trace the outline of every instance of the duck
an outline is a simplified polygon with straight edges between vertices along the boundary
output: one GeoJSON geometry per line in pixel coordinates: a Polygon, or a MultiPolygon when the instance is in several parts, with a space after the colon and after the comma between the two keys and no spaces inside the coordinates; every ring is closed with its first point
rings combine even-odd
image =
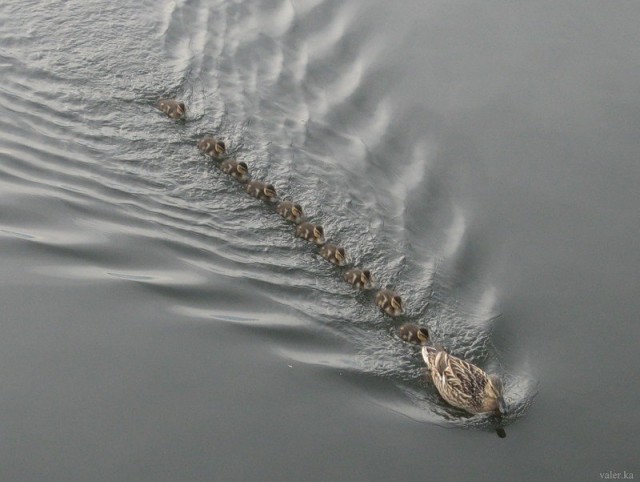
{"type": "Polygon", "coordinates": [[[369,289],[373,288],[374,284],[371,272],[367,269],[363,270],[355,268],[347,270],[344,275],[344,280],[350,284],[354,287],[361,289],[369,289]]]}
{"type": "Polygon", "coordinates": [[[272,184],[266,183],[259,181],[252,181],[247,184],[246,190],[250,195],[266,202],[274,202],[277,196],[274,186],[272,184]]]}
{"type": "Polygon", "coordinates": [[[199,141],[197,146],[200,151],[204,154],[209,156],[215,159],[220,159],[225,155],[226,151],[226,147],[224,142],[213,137],[206,136],[199,141]]]}
{"type": "Polygon", "coordinates": [[[173,99],[160,99],[155,106],[160,110],[172,119],[177,120],[182,119],[186,114],[186,107],[184,102],[173,99]]]}
{"type": "Polygon", "coordinates": [[[305,222],[298,225],[296,228],[295,236],[302,238],[308,241],[313,241],[317,245],[321,246],[325,243],[324,232],[322,226],[313,224],[309,222],[305,222]]]}
{"type": "Polygon", "coordinates": [[[401,297],[397,293],[389,289],[382,289],[376,294],[375,301],[376,305],[388,315],[393,317],[398,316],[404,313],[401,297]]]}
{"type": "Polygon", "coordinates": [[[280,202],[275,211],[286,220],[299,224],[302,220],[303,216],[303,212],[302,207],[298,204],[287,200],[280,202]]]}
{"type": "Polygon", "coordinates": [[[240,182],[248,182],[249,178],[248,167],[246,163],[242,161],[238,162],[238,161],[231,159],[221,161],[220,165],[220,169],[225,173],[230,175],[240,182]]]}
{"type": "Polygon", "coordinates": [[[320,250],[320,255],[327,260],[333,264],[339,266],[344,266],[346,263],[346,255],[344,247],[339,247],[333,244],[327,243],[322,246],[320,250]]]}
{"type": "MultiPolygon", "coordinates": [[[[503,396],[503,387],[501,379],[496,375],[490,374],[473,364],[449,354],[442,347],[422,346],[422,356],[429,369],[431,378],[436,388],[444,400],[449,404],[473,414],[480,413],[492,412],[499,417],[506,413],[506,406],[503,396]]],[[[500,435],[500,428],[497,433],[500,435]]]]}
{"type": "Polygon", "coordinates": [[[420,345],[426,345],[429,341],[429,335],[427,329],[419,326],[415,324],[407,323],[400,326],[397,330],[397,334],[400,338],[406,342],[415,344],[420,345]]]}

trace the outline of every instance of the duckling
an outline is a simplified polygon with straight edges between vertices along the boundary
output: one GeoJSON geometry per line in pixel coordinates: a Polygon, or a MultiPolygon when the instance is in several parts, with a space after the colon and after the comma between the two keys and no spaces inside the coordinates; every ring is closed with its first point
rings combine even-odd
{"type": "Polygon", "coordinates": [[[298,225],[296,228],[295,236],[302,238],[308,241],[313,241],[317,245],[322,246],[325,242],[323,226],[315,225],[309,222],[305,222],[298,225]]]}
{"type": "Polygon", "coordinates": [[[302,207],[298,204],[291,201],[283,201],[276,207],[276,212],[288,221],[298,224],[302,221],[303,213],[302,207]]]}
{"type": "Polygon", "coordinates": [[[376,294],[375,301],[376,305],[385,312],[388,316],[399,316],[404,312],[401,299],[399,295],[393,291],[388,289],[382,289],[376,294]]]}
{"type": "Polygon", "coordinates": [[[410,343],[421,345],[426,345],[429,341],[429,337],[427,329],[414,324],[407,323],[399,327],[397,331],[397,335],[403,340],[410,343]]]}
{"type": "Polygon", "coordinates": [[[438,391],[444,400],[451,405],[471,413],[493,412],[499,416],[506,413],[506,406],[503,396],[503,387],[500,378],[495,375],[489,375],[477,366],[447,353],[441,348],[435,348],[431,346],[423,346],[422,355],[430,371],[431,377],[438,391]]]}
{"type": "Polygon", "coordinates": [[[344,266],[346,263],[346,254],[344,248],[331,244],[324,244],[320,250],[320,255],[327,260],[333,264],[339,266],[344,266]]]}
{"type": "Polygon", "coordinates": [[[277,194],[273,185],[259,181],[252,181],[247,184],[246,190],[250,195],[266,202],[275,202],[277,194]]]}
{"type": "Polygon", "coordinates": [[[161,99],[156,103],[157,108],[167,115],[172,119],[178,120],[183,118],[186,114],[186,107],[184,102],[173,99],[161,99]]]}
{"type": "Polygon", "coordinates": [[[217,139],[213,137],[207,136],[200,140],[197,146],[200,151],[204,154],[209,156],[215,159],[219,159],[225,155],[226,151],[226,147],[224,142],[217,139]]]}
{"type": "Polygon", "coordinates": [[[344,280],[349,283],[353,286],[360,289],[369,289],[373,288],[374,284],[372,276],[370,270],[362,270],[353,268],[347,271],[344,276],[344,280]]]}
{"type": "Polygon", "coordinates": [[[248,167],[246,163],[242,161],[238,162],[232,159],[221,161],[220,165],[220,169],[225,173],[230,175],[240,182],[248,182],[249,178],[248,167]]]}

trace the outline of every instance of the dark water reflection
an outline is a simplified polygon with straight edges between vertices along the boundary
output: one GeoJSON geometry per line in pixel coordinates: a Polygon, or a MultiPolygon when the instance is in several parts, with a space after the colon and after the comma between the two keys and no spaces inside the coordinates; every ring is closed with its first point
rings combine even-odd
{"type": "Polygon", "coordinates": [[[5,480],[265,480],[516,479],[599,479],[605,471],[639,473],[635,439],[640,423],[634,411],[638,398],[637,328],[640,118],[638,6],[633,3],[564,2],[525,5],[459,2],[217,1],[175,2],[4,2],[0,7],[0,263],[2,426],[0,472],[5,480]],[[491,419],[469,416],[445,406],[423,377],[419,353],[393,337],[393,324],[373,307],[370,294],[357,294],[268,208],[257,203],[198,154],[194,143],[207,132],[224,138],[235,155],[322,221],[331,238],[345,245],[352,262],[373,269],[380,283],[394,285],[408,301],[405,320],[427,324],[437,341],[504,378],[509,408],[505,441],[496,437],[491,419]],[[173,123],[153,109],[154,100],[169,94],[185,99],[190,109],[186,123],[173,123]]]}

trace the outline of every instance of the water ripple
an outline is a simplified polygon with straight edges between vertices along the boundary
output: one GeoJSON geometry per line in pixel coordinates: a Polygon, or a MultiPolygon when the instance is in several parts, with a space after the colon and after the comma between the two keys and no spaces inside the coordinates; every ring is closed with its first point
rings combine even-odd
{"type": "MultiPolygon", "coordinates": [[[[147,18],[95,1],[82,5],[64,4],[66,20],[54,34],[45,8],[35,6],[29,26],[4,30],[7,43],[0,51],[0,124],[1,184],[15,204],[0,226],[3,239],[21,240],[58,261],[39,268],[39,275],[104,282],[122,281],[172,298],[174,314],[203,322],[225,322],[283,332],[282,340],[304,326],[349,341],[349,350],[334,350],[313,340],[298,346],[279,339],[275,352],[289,360],[393,380],[409,404],[395,400],[390,407],[433,423],[474,425],[479,418],[461,420],[457,411],[444,407],[433,390],[425,386],[418,353],[397,340],[390,322],[373,306],[371,293],[356,293],[341,281],[341,271],[325,263],[309,245],[292,237],[292,227],[261,203],[246,196],[240,187],[199,154],[194,144],[206,133],[222,137],[230,147],[232,155],[247,162],[254,177],[271,181],[280,193],[301,203],[311,217],[322,222],[330,239],[345,246],[353,263],[372,269],[381,286],[392,285],[406,298],[407,314],[403,320],[427,324],[435,337],[459,355],[501,371],[490,336],[498,309],[499,292],[483,283],[481,269],[474,260],[474,239],[466,214],[444,187],[447,167],[438,165],[437,144],[424,112],[404,113],[394,101],[392,73],[376,62],[375,42],[358,22],[358,11],[339,1],[206,2],[195,0],[145,6],[147,18]],[[48,226],[45,215],[20,211],[20,196],[42,197],[72,206],[77,217],[56,230],[48,226]],[[270,310],[224,305],[226,295],[206,286],[212,275],[243,284],[270,310]],[[186,123],[172,123],[153,108],[153,101],[168,94],[185,99],[189,107],[186,123]],[[173,261],[161,271],[145,246],[161,250],[173,261]],[[113,28],[91,29],[92,22],[113,22],[113,28]],[[65,45],[53,47],[54,39],[67,38],[65,45]],[[38,53],[33,45],[49,45],[38,53]],[[264,314],[276,310],[277,320],[264,314]],[[136,245],[130,252],[118,247],[136,245]]],[[[519,417],[525,411],[533,390],[523,377],[511,374],[506,388],[519,417]]],[[[0,7],[0,19],[6,21],[15,6],[0,7]]]]}

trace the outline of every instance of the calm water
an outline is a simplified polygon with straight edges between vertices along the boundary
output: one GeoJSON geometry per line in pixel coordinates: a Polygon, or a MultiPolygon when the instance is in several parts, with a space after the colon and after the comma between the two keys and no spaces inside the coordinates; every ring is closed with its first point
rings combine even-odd
{"type": "Polygon", "coordinates": [[[0,474],[3,480],[478,480],[601,480],[608,471],[640,475],[637,436],[640,432],[638,351],[640,196],[640,5],[636,2],[481,2],[322,0],[67,1],[4,0],[0,6],[0,297],[2,335],[0,339],[0,474]],[[418,350],[393,337],[394,323],[377,311],[369,294],[356,294],[286,223],[200,156],[194,144],[205,134],[220,135],[259,177],[302,204],[357,265],[371,267],[381,285],[393,285],[408,302],[404,320],[427,324],[434,338],[457,354],[503,376],[509,410],[506,439],[497,438],[486,416],[470,417],[445,405],[424,378],[418,350]],[[182,97],[190,108],[186,123],[173,123],[152,107],[160,96],[182,97]]]}

